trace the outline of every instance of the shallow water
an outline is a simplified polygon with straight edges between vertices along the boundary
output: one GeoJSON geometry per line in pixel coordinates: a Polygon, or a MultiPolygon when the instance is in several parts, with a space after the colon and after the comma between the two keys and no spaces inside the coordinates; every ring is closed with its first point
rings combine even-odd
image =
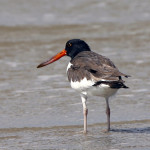
{"type": "Polygon", "coordinates": [[[100,130],[106,129],[105,128],[105,124],[95,124],[89,125],[89,130],[87,135],[83,135],[85,134],[79,132],[82,130],[82,126],[78,125],[74,126],[66,126],[44,127],[33,127],[4,129],[0,129],[0,133],[1,135],[0,139],[2,143],[0,148],[3,149],[7,148],[10,149],[14,149],[19,150],[23,148],[24,149],[67,149],[71,150],[76,149],[87,149],[92,150],[90,149],[109,150],[107,149],[113,150],[117,150],[121,149],[125,150],[129,149],[140,150],[148,150],[150,145],[149,143],[150,135],[150,129],[149,125],[150,121],[143,120],[143,121],[120,122],[112,124],[112,131],[109,133],[105,133],[100,130]]]}
{"type": "Polygon", "coordinates": [[[0,73],[0,90],[1,94],[0,99],[0,149],[83,149],[118,149],[145,150],[150,149],[150,100],[150,79],[149,81],[150,71],[149,63],[150,57],[150,44],[149,40],[150,34],[150,1],[120,1],[116,0],[98,1],[77,1],[73,2],[65,0],[58,3],[58,1],[34,1],[29,2],[15,0],[14,4],[8,0],[4,0],[0,2],[0,36],[0,73]],[[59,61],[47,67],[37,69],[36,66],[63,49],[67,40],[73,38],[78,38],[86,40],[94,51],[110,58],[123,73],[131,74],[131,78],[126,79],[126,85],[130,87],[128,90],[122,89],[118,93],[110,102],[111,111],[112,131],[107,134],[101,131],[106,128],[105,101],[99,97],[89,97],[87,105],[89,109],[88,119],[89,131],[87,135],[79,133],[83,128],[82,104],[78,93],[71,89],[66,74],[66,69],[69,59],[68,57],[64,57],[59,61]],[[65,7],[61,6],[65,3],[65,7]]]}

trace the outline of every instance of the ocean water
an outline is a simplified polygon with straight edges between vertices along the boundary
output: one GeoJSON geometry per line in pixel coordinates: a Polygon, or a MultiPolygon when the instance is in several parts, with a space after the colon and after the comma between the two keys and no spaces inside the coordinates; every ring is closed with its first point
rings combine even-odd
{"type": "Polygon", "coordinates": [[[0,0],[0,74],[0,135],[0,149],[5,150],[36,149],[64,149],[68,150],[73,149],[77,149],[128,150],[150,150],[150,82],[149,78],[150,74],[150,49],[150,44],[149,40],[150,34],[150,2],[145,0],[142,1],[138,0],[129,1],[109,0],[102,1],[94,0],[71,1],[65,0],[60,1],[56,0],[31,0],[33,1],[16,0],[12,1],[8,0],[0,0]],[[80,95],[71,88],[66,75],[66,68],[70,58],[64,57],[51,65],[40,69],[36,68],[38,64],[44,61],[64,49],[66,41],[73,38],[79,38],[85,40],[90,46],[92,50],[111,59],[122,73],[130,74],[132,77],[125,80],[130,89],[122,89],[110,101],[112,129],[111,133],[105,133],[101,132],[106,128],[105,101],[102,97],[89,97],[87,104],[89,110],[88,119],[88,134],[86,135],[79,132],[83,130],[83,119],[82,104],[80,99],[80,95]]]}

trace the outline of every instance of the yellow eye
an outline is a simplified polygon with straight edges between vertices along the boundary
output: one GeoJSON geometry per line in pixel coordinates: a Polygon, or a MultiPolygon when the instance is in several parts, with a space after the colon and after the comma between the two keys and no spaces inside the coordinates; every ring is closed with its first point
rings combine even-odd
{"type": "Polygon", "coordinates": [[[68,43],[68,47],[71,47],[73,45],[70,43],[68,43]]]}

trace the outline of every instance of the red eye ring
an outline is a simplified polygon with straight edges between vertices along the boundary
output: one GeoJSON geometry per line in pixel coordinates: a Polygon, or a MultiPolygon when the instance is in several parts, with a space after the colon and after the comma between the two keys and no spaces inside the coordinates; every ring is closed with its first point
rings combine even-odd
{"type": "Polygon", "coordinates": [[[70,43],[68,43],[68,47],[71,47],[73,45],[70,43]]]}

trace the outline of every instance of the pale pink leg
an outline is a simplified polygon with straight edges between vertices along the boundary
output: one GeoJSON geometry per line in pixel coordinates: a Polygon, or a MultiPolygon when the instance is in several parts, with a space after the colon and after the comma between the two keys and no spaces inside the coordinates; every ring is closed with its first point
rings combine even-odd
{"type": "Polygon", "coordinates": [[[86,106],[86,102],[87,98],[86,94],[81,94],[81,98],[83,106],[83,110],[84,120],[84,131],[82,132],[87,133],[87,120],[88,110],[86,106]]]}

